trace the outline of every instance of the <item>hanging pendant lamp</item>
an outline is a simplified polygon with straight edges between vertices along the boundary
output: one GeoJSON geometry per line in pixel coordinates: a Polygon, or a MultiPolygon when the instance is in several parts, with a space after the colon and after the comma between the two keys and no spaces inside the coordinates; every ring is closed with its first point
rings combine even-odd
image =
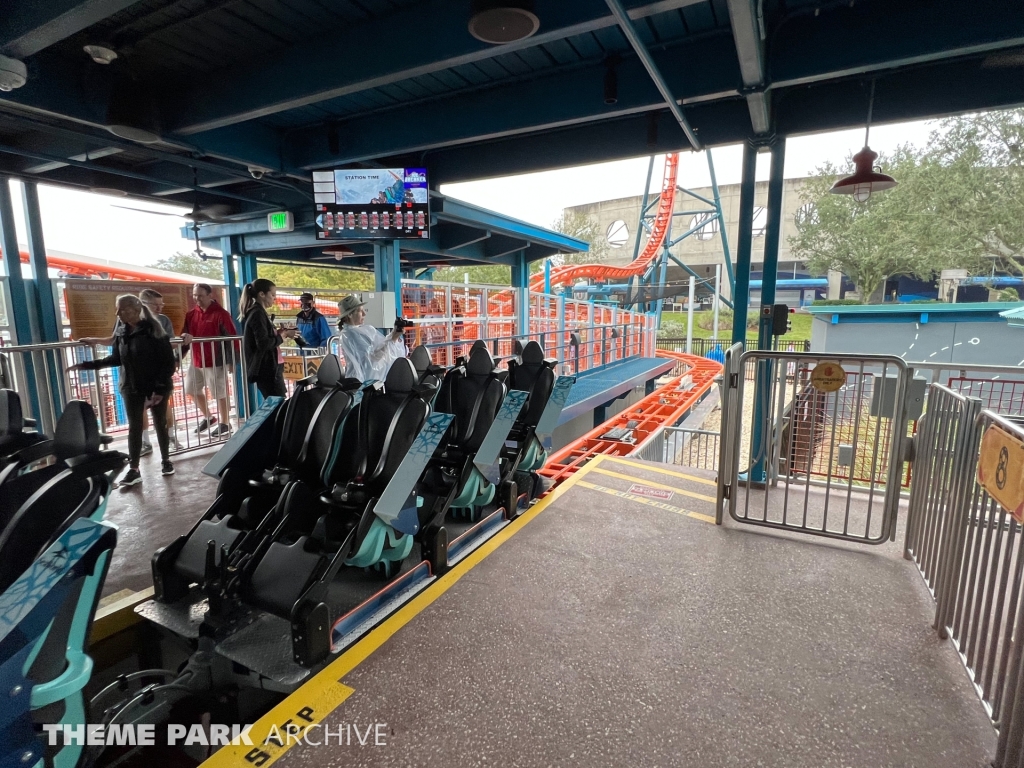
{"type": "Polygon", "coordinates": [[[858,202],[866,202],[873,193],[893,188],[898,184],[893,177],[882,173],[873,165],[878,156],[868,145],[868,140],[872,115],[875,83],[872,79],[864,148],[853,157],[855,168],[854,174],[841,179],[834,183],[829,192],[835,194],[849,194],[858,202]]]}

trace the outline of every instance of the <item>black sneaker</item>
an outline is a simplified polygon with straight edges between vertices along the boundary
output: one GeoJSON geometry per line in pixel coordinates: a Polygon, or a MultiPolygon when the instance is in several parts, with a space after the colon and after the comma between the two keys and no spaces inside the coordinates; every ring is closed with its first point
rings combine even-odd
{"type": "Polygon", "coordinates": [[[209,434],[212,436],[218,436],[232,432],[231,431],[231,427],[226,424],[220,424],[214,427],[211,427],[209,434]]]}
{"type": "Polygon", "coordinates": [[[169,461],[162,461],[161,475],[168,476],[175,474],[175,470],[172,463],[169,461]]]}
{"type": "Polygon", "coordinates": [[[197,435],[207,430],[208,428],[217,423],[217,418],[212,416],[209,420],[205,418],[202,420],[194,431],[193,433],[197,435]]]}
{"type": "Polygon", "coordinates": [[[140,471],[134,468],[130,468],[121,479],[119,483],[119,487],[129,487],[138,484],[142,482],[142,477],[140,471]]]}

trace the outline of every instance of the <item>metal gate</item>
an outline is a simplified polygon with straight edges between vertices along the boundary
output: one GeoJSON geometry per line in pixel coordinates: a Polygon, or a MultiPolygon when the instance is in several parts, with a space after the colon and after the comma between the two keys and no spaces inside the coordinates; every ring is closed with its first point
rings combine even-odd
{"type": "Polygon", "coordinates": [[[910,372],[901,358],[879,355],[830,355],[752,350],[743,353],[737,344],[727,354],[724,386],[718,520],[726,503],[731,517],[738,522],[875,545],[893,537],[901,489],[910,479],[904,458],[909,436],[907,393],[910,372]]]}

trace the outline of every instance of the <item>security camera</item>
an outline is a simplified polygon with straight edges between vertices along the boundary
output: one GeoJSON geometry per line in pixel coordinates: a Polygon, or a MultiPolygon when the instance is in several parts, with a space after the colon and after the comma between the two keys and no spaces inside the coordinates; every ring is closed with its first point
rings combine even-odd
{"type": "Polygon", "coordinates": [[[261,168],[253,166],[249,166],[248,169],[249,172],[252,177],[257,180],[262,179],[265,174],[265,170],[261,168]]]}

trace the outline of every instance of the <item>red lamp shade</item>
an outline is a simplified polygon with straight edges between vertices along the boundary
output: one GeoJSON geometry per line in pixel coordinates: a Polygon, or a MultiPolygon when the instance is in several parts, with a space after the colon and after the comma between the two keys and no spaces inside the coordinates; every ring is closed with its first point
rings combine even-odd
{"type": "Polygon", "coordinates": [[[878,154],[873,151],[866,145],[861,151],[854,156],[855,172],[851,175],[839,180],[831,187],[830,192],[836,194],[850,194],[859,202],[864,202],[869,199],[872,193],[893,188],[898,184],[893,177],[874,171],[874,161],[878,158],[878,154]]]}

